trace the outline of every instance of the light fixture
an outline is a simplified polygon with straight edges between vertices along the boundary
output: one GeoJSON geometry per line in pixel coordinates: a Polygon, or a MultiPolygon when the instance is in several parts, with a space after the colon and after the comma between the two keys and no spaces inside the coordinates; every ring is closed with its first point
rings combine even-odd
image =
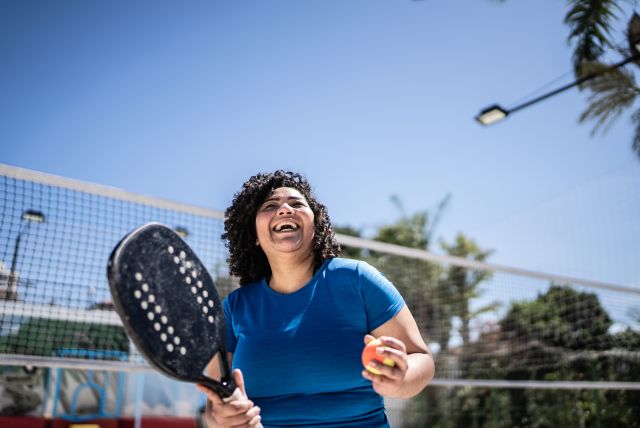
{"type": "Polygon", "coordinates": [[[30,209],[23,212],[21,217],[22,219],[23,220],[32,222],[43,223],[45,219],[45,217],[43,213],[39,211],[33,210],[30,209]]]}
{"type": "Polygon", "coordinates": [[[18,300],[18,294],[19,276],[17,270],[17,263],[22,235],[27,232],[31,223],[43,223],[45,220],[45,216],[42,212],[32,209],[28,209],[23,212],[20,219],[26,223],[21,224],[15,241],[14,251],[12,259],[7,289],[4,298],[8,300],[18,300]]]}
{"type": "Polygon", "coordinates": [[[504,109],[496,104],[482,110],[476,117],[475,119],[483,125],[486,126],[490,125],[503,119],[510,113],[504,109]]]}
{"type": "Polygon", "coordinates": [[[639,54],[635,53],[634,54],[615,64],[602,70],[590,73],[575,81],[558,88],[524,103],[508,109],[495,104],[482,110],[475,118],[480,123],[484,126],[488,126],[498,122],[504,119],[509,115],[517,111],[525,108],[551,97],[583,83],[608,72],[623,66],[639,58],[639,54]]]}

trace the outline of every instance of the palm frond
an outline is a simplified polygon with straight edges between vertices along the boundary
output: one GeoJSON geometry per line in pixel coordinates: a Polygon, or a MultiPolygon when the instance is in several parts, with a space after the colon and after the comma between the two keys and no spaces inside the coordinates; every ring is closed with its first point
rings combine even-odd
{"type": "Polygon", "coordinates": [[[574,70],[577,76],[583,75],[582,64],[596,61],[605,50],[612,45],[609,39],[611,34],[612,24],[618,19],[617,12],[622,12],[617,0],[569,0],[570,8],[565,17],[565,23],[570,26],[569,42],[576,41],[576,45],[573,56],[574,70]]]}
{"type": "Polygon", "coordinates": [[[599,74],[598,76],[586,82],[584,86],[592,91],[591,95],[588,98],[588,108],[580,115],[579,122],[584,122],[590,120],[595,120],[596,122],[592,131],[592,136],[605,127],[605,130],[618,118],[623,111],[632,105],[636,98],[640,93],[640,88],[636,87],[635,79],[632,73],[624,69],[620,68],[611,70],[607,65],[600,63],[587,63],[583,65],[583,72],[599,74]]]}

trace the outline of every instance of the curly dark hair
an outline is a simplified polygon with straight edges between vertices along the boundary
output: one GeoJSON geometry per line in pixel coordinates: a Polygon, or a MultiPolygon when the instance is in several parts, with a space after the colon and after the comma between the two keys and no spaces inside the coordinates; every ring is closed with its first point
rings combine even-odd
{"type": "Polygon", "coordinates": [[[253,176],[244,183],[241,190],[235,194],[231,206],[226,210],[224,224],[225,232],[222,236],[229,251],[228,263],[231,274],[239,277],[241,286],[271,276],[271,269],[266,256],[261,247],[255,245],[257,237],[255,222],[257,211],[266,198],[276,189],[282,187],[294,188],[302,194],[307,201],[314,215],[315,234],[312,249],[314,256],[314,270],[318,269],[325,260],[336,257],[340,254],[340,246],[336,240],[326,208],[314,197],[309,182],[300,174],[288,171],[278,170],[272,173],[260,173],[253,176]]]}

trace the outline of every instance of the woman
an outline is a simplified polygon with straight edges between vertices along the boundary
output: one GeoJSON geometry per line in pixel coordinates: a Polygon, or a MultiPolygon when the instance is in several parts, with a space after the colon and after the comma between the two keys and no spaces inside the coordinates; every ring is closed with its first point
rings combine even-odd
{"type": "MultiPolygon", "coordinates": [[[[382,397],[412,397],[421,391],[434,376],[434,361],[420,334],[414,319],[395,287],[376,270],[364,262],[338,258],[339,250],[325,207],[314,198],[309,183],[299,174],[281,171],[250,177],[225,213],[225,235],[229,251],[230,273],[239,277],[241,286],[224,300],[227,328],[227,346],[234,369],[234,379],[245,393],[245,399],[225,404],[216,395],[198,387],[208,395],[207,419],[210,427],[252,427],[261,422],[265,427],[355,427],[378,428],[389,427],[382,397]],[[378,352],[395,363],[393,367],[371,363],[380,375],[363,370],[360,357],[364,344],[380,336],[384,346],[378,348],[378,352]]],[[[209,375],[219,377],[218,365],[215,361],[209,366],[209,375]]]]}

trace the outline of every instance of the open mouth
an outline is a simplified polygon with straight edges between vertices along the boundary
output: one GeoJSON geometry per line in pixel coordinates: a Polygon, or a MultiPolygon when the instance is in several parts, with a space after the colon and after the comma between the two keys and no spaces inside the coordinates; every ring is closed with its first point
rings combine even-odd
{"type": "Polygon", "coordinates": [[[288,232],[295,231],[299,229],[298,225],[292,222],[281,222],[283,223],[279,223],[273,227],[273,231],[276,232],[288,232]]]}

